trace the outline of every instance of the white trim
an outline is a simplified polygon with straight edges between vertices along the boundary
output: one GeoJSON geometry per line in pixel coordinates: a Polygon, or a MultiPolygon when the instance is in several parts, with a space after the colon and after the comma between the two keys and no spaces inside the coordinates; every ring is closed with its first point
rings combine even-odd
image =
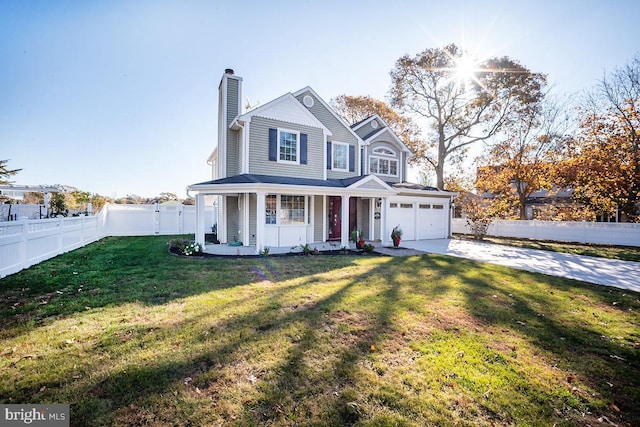
{"type": "Polygon", "coordinates": [[[300,165],[300,131],[285,128],[281,128],[277,127],[277,138],[276,142],[277,146],[276,154],[277,156],[276,160],[278,163],[289,164],[293,164],[300,165]],[[296,135],[296,161],[288,160],[282,160],[280,157],[280,140],[282,132],[296,135]]]}
{"type": "Polygon", "coordinates": [[[361,188],[364,184],[371,182],[369,181],[374,181],[380,185],[383,189],[386,197],[391,194],[393,195],[397,193],[397,191],[379,178],[375,175],[368,175],[363,178],[355,183],[346,188],[349,189],[364,192],[371,189],[361,188]]]}
{"type": "Polygon", "coordinates": [[[291,93],[287,93],[279,97],[248,112],[237,117],[230,125],[233,130],[238,121],[245,121],[250,120],[253,116],[257,116],[271,118],[275,120],[286,121],[293,123],[320,128],[322,129],[325,135],[332,135],[332,133],[324,124],[295,98],[291,93]],[[279,104],[286,102],[290,102],[292,106],[298,110],[309,122],[299,123],[286,117],[270,117],[265,113],[279,104]]]}
{"type": "Polygon", "coordinates": [[[377,119],[382,122],[383,126],[384,127],[388,126],[387,125],[385,121],[381,119],[381,117],[377,114],[375,114],[363,120],[351,129],[355,130],[359,129],[372,121],[372,120],[377,119]]]}
{"type": "Polygon", "coordinates": [[[322,241],[325,242],[328,240],[328,216],[327,195],[323,195],[322,197],[322,201],[323,205],[322,210],[323,219],[322,226],[322,241]]]}
{"type": "MultiPolygon", "coordinates": [[[[349,172],[349,163],[350,165],[349,158],[350,152],[349,148],[350,144],[342,142],[336,141],[331,141],[332,146],[331,150],[332,156],[332,170],[342,172],[349,172]],[[346,155],[345,168],[339,168],[335,167],[335,158],[336,158],[334,150],[336,146],[344,146],[346,149],[346,155]]],[[[354,163],[355,165],[355,158],[354,163]]]]}
{"type": "Polygon", "coordinates": [[[256,204],[256,253],[260,253],[264,249],[265,243],[266,212],[266,192],[257,192],[256,195],[257,199],[256,204]]]}
{"type": "Polygon", "coordinates": [[[394,177],[399,177],[399,172],[400,162],[397,158],[393,157],[384,157],[377,155],[370,155],[368,158],[367,170],[369,174],[374,174],[383,176],[394,177]],[[396,174],[386,173],[380,172],[380,161],[389,161],[389,172],[391,169],[391,161],[396,162],[396,174]],[[377,159],[378,163],[378,171],[371,171],[371,159],[377,159]]]}
{"type": "Polygon", "coordinates": [[[388,127],[384,127],[374,134],[369,137],[365,140],[365,144],[369,145],[378,141],[374,141],[375,139],[380,137],[383,133],[388,133],[391,139],[397,143],[401,147],[401,151],[407,152],[412,155],[413,154],[399,137],[388,127]]]}
{"type": "Polygon", "coordinates": [[[243,198],[242,219],[243,219],[242,234],[241,239],[242,237],[243,246],[250,246],[250,211],[249,213],[250,207],[250,199],[251,195],[249,192],[248,194],[244,194],[243,198]]]}
{"type": "Polygon", "coordinates": [[[380,146],[382,147],[377,147],[373,149],[372,148],[371,154],[373,155],[388,156],[392,157],[397,158],[397,154],[393,149],[386,147],[384,147],[380,146]],[[379,152],[382,150],[386,150],[390,152],[391,153],[387,153],[379,152]]]}

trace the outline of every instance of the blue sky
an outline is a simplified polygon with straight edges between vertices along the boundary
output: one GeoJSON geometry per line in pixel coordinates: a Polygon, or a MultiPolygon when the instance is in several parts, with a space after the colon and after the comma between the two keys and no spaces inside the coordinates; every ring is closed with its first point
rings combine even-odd
{"type": "Polygon", "coordinates": [[[206,160],[216,143],[217,85],[225,68],[233,68],[244,80],[244,95],[261,104],[281,95],[310,85],[327,101],[341,93],[385,98],[390,85],[389,73],[398,57],[454,42],[485,56],[508,55],[534,71],[547,74],[557,93],[573,93],[592,87],[603,72],[622,65],[640,51],[639,0],[445,1],[207,1],[54,1],[0,0],[0,159],[11,159],[9,166],[24,169],[15,178],[17,185],[64,184],[112,197],[134,194],[151,197],[168,190],[184,198],[186,185],[211,179],[206,160]]]}

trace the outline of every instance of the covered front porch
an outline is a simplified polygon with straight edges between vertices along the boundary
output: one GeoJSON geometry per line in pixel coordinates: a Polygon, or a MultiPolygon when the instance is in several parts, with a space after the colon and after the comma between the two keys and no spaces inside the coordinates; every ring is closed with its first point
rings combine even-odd
{"type": "Polygon", "coordinates": [[[267,247],[270,253],[288,253],[300,250],[307,244],[313,249],[317,247],[319,251],[349,248],[351,228],[365,229],[364,240],[384,239],[389,234],[385,228],[386,199],[395,194],[395,190],[375,176],[363,176],[342,180],[320,180],[250,175],[239,176],[192,185],[187,190],[196,192],[196,241],[205,245],[205,230],[213,226],[204,222],[204,216],[198,215],[205,210],[205,196],[217,196],[217,228],[220,245],[206,245],[207,252],[230,255],[246,255],[263,253],[267,247]],[[364,211],[354,222],[353,213],[353,201],[357,201],[364,211]],[[373,235],[377,224],[378,236],[373,235]]]}

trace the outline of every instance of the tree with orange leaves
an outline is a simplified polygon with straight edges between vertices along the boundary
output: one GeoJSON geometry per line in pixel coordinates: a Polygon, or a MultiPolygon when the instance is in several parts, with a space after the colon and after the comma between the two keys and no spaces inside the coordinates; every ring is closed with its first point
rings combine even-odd
{"type": "Polygon", "coordinates": [[[571,159],[562,164],[561,175],[566,185],[571,185],[574,189],[574,197],[599,212],[614,215],[617,211],[622,221],[640,221],[640,55],[636,55],[629,63],[610,74],[606,74],[588,97],[581,111],[580,122],[580,131],[570,146],[571,159]]]}

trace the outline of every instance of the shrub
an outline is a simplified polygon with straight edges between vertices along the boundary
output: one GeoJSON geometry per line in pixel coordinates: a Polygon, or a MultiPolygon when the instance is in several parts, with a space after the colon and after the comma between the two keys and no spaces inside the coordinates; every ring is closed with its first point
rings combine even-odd
{"type": "Polygon", "coordinates": [[[363,245],[363,249],[365,253],[372,253],[376,247],[372,244],[367,243],[363,245]]]}
{"type": "Polygon", "coordinates": [[[173,239],[168,242],[169,247],[172,252],[176,252],[180,254],[188,256],[197,255],[201,254],[203,251],[202,245],[192,240],[186,239],[173,239]]]}

